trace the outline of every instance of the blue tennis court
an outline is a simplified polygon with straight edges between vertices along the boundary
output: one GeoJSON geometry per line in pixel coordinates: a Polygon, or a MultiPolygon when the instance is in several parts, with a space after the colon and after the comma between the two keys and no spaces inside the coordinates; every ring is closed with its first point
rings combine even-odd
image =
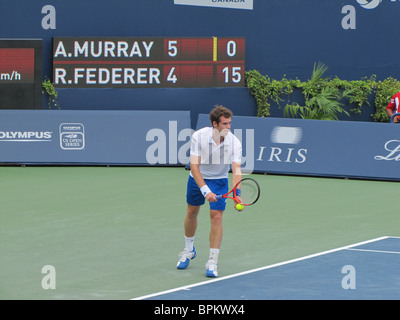
{"type": "Polygon", "coordinates": [[[279,299],[341,299],[371,299],[375,300],[382,299],[391,300],[400,298],[400,237],[391,237],[385,236],[335,249],[322,252],[296,259],[220,278],[149,295],[137,298],[138,299],[185,300],[256,300],[279,299]]]}

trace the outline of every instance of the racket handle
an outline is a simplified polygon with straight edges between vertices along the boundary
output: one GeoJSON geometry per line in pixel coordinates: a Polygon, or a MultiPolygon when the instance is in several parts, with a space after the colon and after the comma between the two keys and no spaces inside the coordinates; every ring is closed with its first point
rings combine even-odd
{"type": "Polygon", "coordinates": [[[223,195],[216,195],[216,199],[218,200],[222,199],[223,195]]]}

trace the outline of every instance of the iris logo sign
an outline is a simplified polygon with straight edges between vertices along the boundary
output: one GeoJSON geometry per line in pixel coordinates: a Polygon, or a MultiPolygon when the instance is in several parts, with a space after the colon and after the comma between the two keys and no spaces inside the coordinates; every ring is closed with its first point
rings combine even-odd
{"type": "Polygon", "coordinates": [[[272,130],[270,138],[272,145],[268,146],[259,146],[259,150],[258,157],[255,161],[264,161],[280,163],[290,163],[301,164],[306,162],[308,149],[304,148],[300,148],[297,146],[301,141],[303,136],[303,132],[302,128],[298,127],[289,127],[275,126],[272,130]]]}
{"type": "Polygon", "coordinates": [[[373,9],[377,7],[382,1],[383,0],[369,0],[371,1],[363,0],[356,0],[363,8],[368,9],[373,9]]]}

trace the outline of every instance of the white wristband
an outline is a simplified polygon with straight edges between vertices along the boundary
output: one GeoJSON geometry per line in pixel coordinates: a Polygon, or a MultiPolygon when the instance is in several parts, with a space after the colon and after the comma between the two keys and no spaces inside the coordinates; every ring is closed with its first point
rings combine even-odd
{"type": "Polygon", "coordinates": [[[204,185],[204,186],[200,188],[200,190],[204,197],[206,197],[207,194],[211,192],[211,191],[207,185],[204,185]]]}

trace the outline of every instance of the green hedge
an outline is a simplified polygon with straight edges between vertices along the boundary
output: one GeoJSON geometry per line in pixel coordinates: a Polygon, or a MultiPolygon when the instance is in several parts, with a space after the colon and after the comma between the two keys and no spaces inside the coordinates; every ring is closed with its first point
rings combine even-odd
{"type": "Polygon", "coordinates": [[[287,79],[284,77],[280,80],[275,80],[266,75],[261,75],[257,70],[252,70],[246,71],[245,76],[246,85],[250,90],[256,101],[257,107],[257,116],[262,117],[266,117],[270,116],[270,107],[271,103],[275,103],[279,104],[287,99],[294,90],[301,90],[304,97],[304,101],[297,101],[285,105],[284,116],[289,117],[311,119],[338,120],[339,113],[350,114],[341,107],[345,104],[349,104],[351,113],[360,113],[362,108],[367,107],[371,109],[371,117],[373,121],[380,122],[388,122],[389,118],[386,113],[385,109],[391,98],[396,92],[400,91],[400,81],[390,77],[382,81],[376,81],[376,75],[370,77],[352,81],[342,80],[337,77],[331,79],[322,77],[328,68],[323,63],[314,64],[314,68],[310,79],[304,82],[297,79],[287,79]],[[370,101],[374,101],[374,105],[370,105],[370,101]]]}

